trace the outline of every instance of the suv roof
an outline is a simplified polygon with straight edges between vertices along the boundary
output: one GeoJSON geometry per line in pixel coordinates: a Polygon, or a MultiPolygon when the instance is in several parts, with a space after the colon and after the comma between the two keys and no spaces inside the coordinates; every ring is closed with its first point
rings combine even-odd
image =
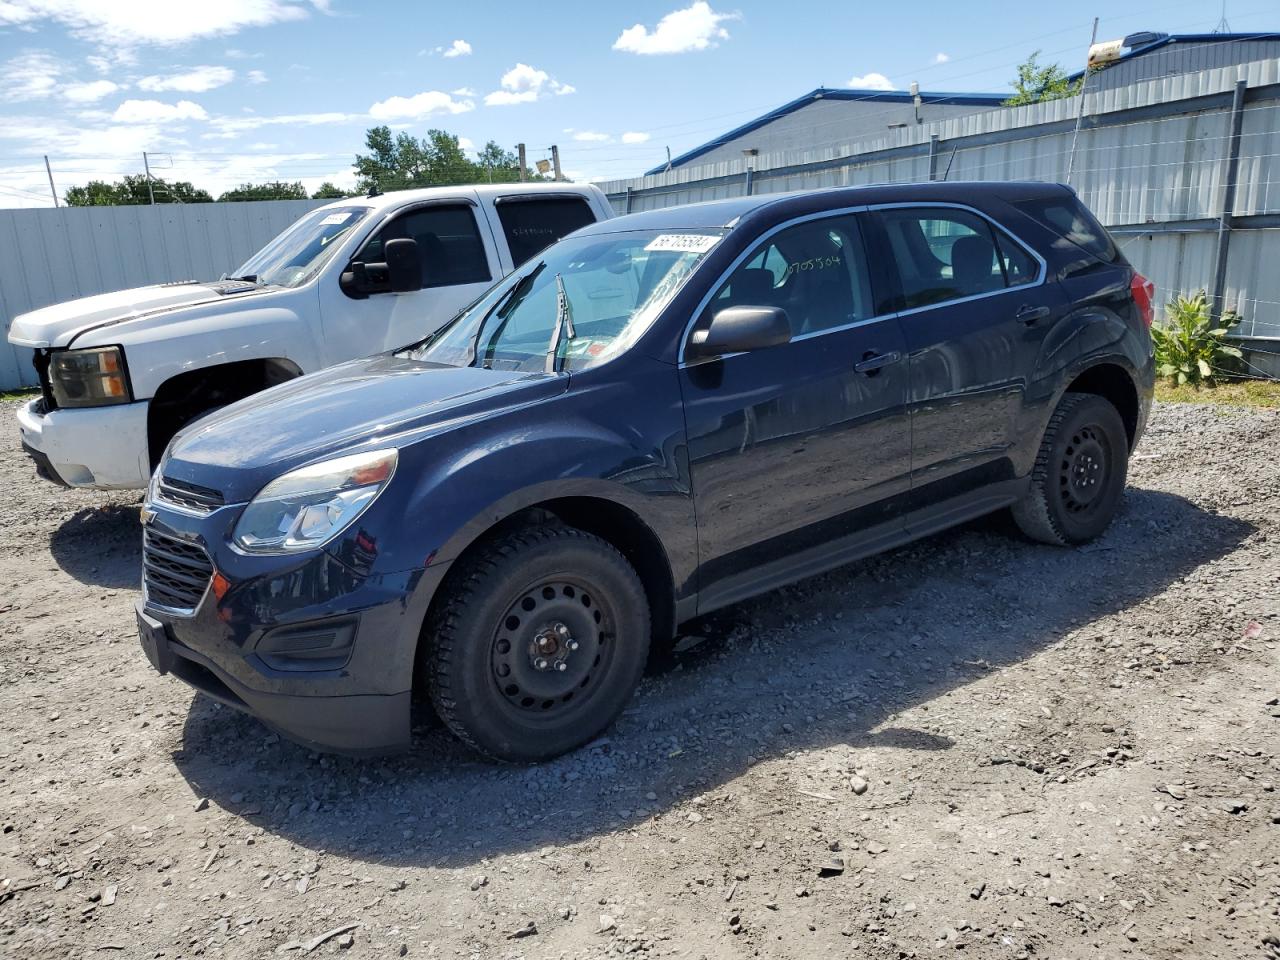
{"type": "Polygon", "coordinates": [[[924,202],[972,203],[976,200],[996,198],[1007,202],[1070,193],[1070,188],[1057,183],[1034,181],[991,182],[985,181],[952,181],[856,186],[767,194],[689,204],[629,214],[582,228],[576,235],[619,232],[624,230],[720,228],[727,227],[749,214],[768,209],[769,215],[780,219],[835,207],[885,203],[924,202]]]}

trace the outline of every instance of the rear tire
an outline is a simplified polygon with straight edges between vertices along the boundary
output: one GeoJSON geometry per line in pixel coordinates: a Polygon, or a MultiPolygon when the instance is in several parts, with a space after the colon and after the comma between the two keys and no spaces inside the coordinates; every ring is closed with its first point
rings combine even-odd
{"type": "Polygon", "coordinates": [[[618,551],[602,539],[572,527],[551,525],[524,528],[503,536],[466,559],[446,587],[450,592],[426,624],[427,651],[420,667],[433,704],[444,723],[460,739],[478,751],[498,760],[520,762],[548,759],[593,740],[616,719],[637,686],[646,663],[650,634],[650,615],[645,591],[638,575],[618,551]]]}
{"type": "Polygon", "coordinates": [[[1042,441],[1032,473],[1029,491],[1010,509],[1016,524],[1025,535],[1041,542],[1062,546],[1086,543],[1100,535],[1111,523],[1123,494],[1127,475],[1128,437],[1120,414],[1108,400],[1093,394],[1067,393],[1054,411],[1042,441]]]}

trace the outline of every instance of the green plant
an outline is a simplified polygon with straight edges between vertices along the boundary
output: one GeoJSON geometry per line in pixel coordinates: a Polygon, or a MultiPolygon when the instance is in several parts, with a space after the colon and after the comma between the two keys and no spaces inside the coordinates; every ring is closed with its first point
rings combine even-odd
{"type": "Polygon", "coordinates": [[[1227,343],[1225,338],[1231,327],[1240,322],[1240,316],[1232,312],[1224,312],[1218,326],[1214,327],[1206,291],[1202,290],[1188,298],[1180,295],[1167,305],[1167,314],[1164,322],[1152,326],[1151,333],[1154,343],[1158,375],[1173,379],[1178,385],[1210,382],[1235,360],[1243,359],[1241,351],[1227,343]]]}

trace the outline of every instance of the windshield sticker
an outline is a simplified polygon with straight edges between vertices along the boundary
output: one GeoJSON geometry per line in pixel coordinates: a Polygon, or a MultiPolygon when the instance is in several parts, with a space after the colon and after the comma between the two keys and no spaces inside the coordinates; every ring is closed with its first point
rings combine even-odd
{"type": "Polygon", "coordinates": [[[323,218],[320,223],[322,226],[346,223],[352,214],[348,212],[330,214],[323,218]]]}
{"type": "Polygon", "coordinates": [[[710,250],[721,238],[713,235],[679,234],[664,234],[657,237],[645,246],[645,251],[669,251],[702,254],[710,250]]]}

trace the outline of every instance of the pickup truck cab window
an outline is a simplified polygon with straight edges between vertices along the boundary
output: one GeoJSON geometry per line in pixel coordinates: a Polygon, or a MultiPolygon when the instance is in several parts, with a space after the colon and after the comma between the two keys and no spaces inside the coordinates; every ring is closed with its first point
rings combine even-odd
{"type": "MultiPolygon", "coordinates": [[[[858,223],[852,215],[809,221],[783,230],[762,242],[735,270],[712,299],[709,314],[730,306],[757,306],[780,307],[788,313],[793,337],[820,332],[869,318],[874,312],[866,259],[858,223]]],[[[710,314],[702,322],[709,324],[710,314]]]]}
{"type": "MultiPolygon", "coordinates": [[[[415,240],[421,265],[423,289],[490,281],[492,275],[472,204],[434,204],[407,211],[389,222],[363,245],[351,260],[369,263],[384,261],[383,247],[387,240],[408,238],[415,240]]],[[[390,288],[384,277],[383,282],[384,289],[373,288],[367,292],[373,294],[387,292],[390,288]]]]}
{"type": "Polygon", "coordinates": [[[313,278],[341,245],[340,240],[369,215],[370,208],[362,206],[326,207],[309,213],[263,248],[233,272],[232,277],[252,280],[264,285],[297,287],[313,278]]]}
{"type": "Polygon", "coordinates": [[[566,197],[500,198],[496,204],[499,219],[515,266],[520,266],[557,240],[582,227],[595,222],[595,217],[585,199],[579,196],[566,197]]]}
{"type": "Polygon", "coordinates": [[[449,365],[511,370],[544,370],[550,352],[555,369],[588,367],[618,354],[646,330],[707,252],[720,240],[720,231],[704,231],[697,234],[646,230],[565,239],[540,258],[495,287],[412,354],[415,358],[449,365]]]}

